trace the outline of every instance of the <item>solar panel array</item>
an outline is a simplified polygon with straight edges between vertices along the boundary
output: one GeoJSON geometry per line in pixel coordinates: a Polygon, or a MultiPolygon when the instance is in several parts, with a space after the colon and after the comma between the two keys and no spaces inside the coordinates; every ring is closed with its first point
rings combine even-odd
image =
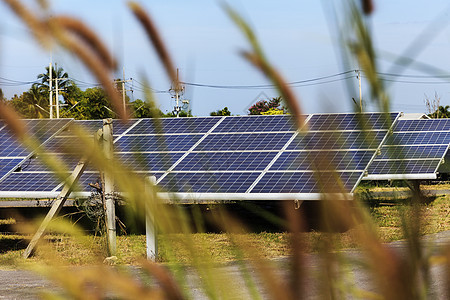
{"type": "Polygon", "coordinates": [[[443,160],[447,152],[450,141],[450,119],[420,119],[418,120],[399,120],[395,125],[393,133],[387,141],[382,145],[380,155],[377,156],[371,164],[368,170],[368,175],[364,178],[369,180],[386,179],[434,179],[443,160]]]}
{"type": "MultiPolygon", "coordinates": [[[[352,192],[361,179],[383,179],[387,176],[394,178],[407,174],[435,176],[448,148],[450,140],[450,123],[445,120],[399,120],[400,113],[384,114],[380,113],[350,114],[319,114],[305,115],[305,131],[298,131],[289,115],[179,118],[147,119],[130,120],[124,123],[113,121],[115,157],[133,171],[143,176],[156,175],[158,186],[168,192],[187,194],[211,193],[232,194],[302,194],[312,199],[323,192],[352,192]]],[[[5,125],[0,122],[0,193],[12,191],[54,193],[62,189],[62,181],[30,152],[19,144],[5,125]]],[[[47,151],[54,154],[72,171],[78,160],[73,154],[78,152],[81,144],[77,139],[72,124],[83,126],[91,137],[102,125],[102,120],[82,121],[61,119],[57,120],[28,120],[29,133],[36,137],[47,151]]],[[[99,172],[89,167],[80,180],[80,185],[89,192],[88,183],[99,181],[99,172]]]]}
{"type": "MultiPolygon", "coordinates": [[[[156,175],[158,185],[169,192],[184,193],[291,193],[313,194],[325,191],[340,192],[338,181],[349,191],[353,190],[361,178],[368,163],[373,157],[379,144],[386,136],[389,127],[399,114],[384,115],[375,113],[362,115],[348,114],[325,114],[304,116],[308,130],[305,134],[298,132],[290,116],[252,116],[149,119],[132,120],[126,123],[114,122],[114,137],[115,155],[124,165],[143,175],[156,175]]],[[[0,191],[29,191],[56,192],[62,189],[61,181],[45,166],[26,152],[20,157],[12,156],[22,153],[10,151],[9,157],[5,157],[0,172],[5,174],[0,181],[0,191]]],[[[79,144],[68,123],[83,125],[91,135],[101,127],[103,121],[33,120],[28,124],[32,126],[41,122],[47,130],[30,131],[37,134],[47,151],[55,154],[72,170],[78,161],[72,154],[78,151],[79,144]]],[[[82,186],[86,187],[88,183],[98,181],[99,174],[96,170],[88,169],[80,180],[82,186]]],[[[16,148],[15,141],[7,142],[4,146],[16,148]]]]}

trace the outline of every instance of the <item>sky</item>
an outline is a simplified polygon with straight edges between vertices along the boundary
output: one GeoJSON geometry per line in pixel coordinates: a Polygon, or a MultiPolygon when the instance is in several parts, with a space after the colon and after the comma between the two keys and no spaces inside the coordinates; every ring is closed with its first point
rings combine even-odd
{"type": "MultiPolygon", "coordinates": [[[[231,0],[226,2],[240,13],[253,29],[269,60],[288,82],[297,82],[293,87],[304,113],[349,112],[354,110],[352,98],[359,99],[358,82],[355,71],[359,67],[355,59],[343,64],[339,30],[348,19],[340,8],[346,1],[334,1],[338,22],[332,17],[330,1],[274,1],[270,0],[250,1],[231,0]]],[[[235,115],[246,114],[249,107],[258,100],[279,96],[274,88],[235,88],[239,86],[271,85],[267,79],[242,58],[239,51],[251,49],[249,44],[225,12],[221,1],[201,0],[183,1],[179,0],[165,1],[141,1],[144,7],[155,21],[159,30],[180,73],[181,80],[187,83],[183,97],[189,101],[194,116],[208,115],[213,111],[227,107],[235,115]]],[[[378,72],[392,74],[383,76],[391,101],[391,111],[426,112],[424,100],[438,94],[442,105],[450,104],[450,80],[444,77],[450,73],[450,28],[446,21],[449,17],[449,5],[447,1],[435,0],[425,1],[375,1],[375,12],[367,20],[377,53],[378,72]],[[400,56],[411,57],[416,61],[405,68],[393,63],[400,56]]],[[[128,95],[132,100],[143,99],[142,84],[147,80],[155,91],[159,106],[165,112],[171,111],[176,103],[168,91],[171,85],[146,35],[128,8],[126,1],[50,0],[50,14],[64,14],[78,17],[95,31],[118,59],[120,65],[114,77],[131,78],[128,95]]],[[[43,73],[51,60],[66,71],[82,89],[95,86],[96,81],[78,59],[56,47],[49,51],[43,49],[32,37],[26,27],[4,4],[0,2],[0,87],[8,98],[26,91],[39,73],[43,73]]],[[[362,94],[366,111],[378,111],[376,104],[371,98],[369,87],[362,73],[362,94]]],[[[37,1],[22,0],[37,11],[37,1]]]]}

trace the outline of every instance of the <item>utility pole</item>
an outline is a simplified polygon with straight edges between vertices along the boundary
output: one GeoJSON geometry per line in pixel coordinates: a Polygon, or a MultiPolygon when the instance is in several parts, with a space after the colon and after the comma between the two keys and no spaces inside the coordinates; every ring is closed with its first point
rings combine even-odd
{"type": "Polygon", "coordinates": [[[49,95],[50,115],[50,119],[53,119],[53,98],[52,81],[52,62],[50,62],[49,67],[49,88],[50,92],[49,95]]]}
{"type": "Polygon", "coordinates": [[[58,73],[57,64],[55,63],[56,78],[55,79],[55,90],[56,112],[56,118],[59,119],[59,99],[58,86],[58,82],[59,78],[58,77],[58,73]]]}
{"type": "Polygon", "coordinates": [[[125,79],[125,70],[123,67],[123,79],[116,82],[121,83],[122,95],[123,109],[125,113],[126,111],[126,93],[127,91],[131,91],[132,92],[134,90],[127,90],[125,87],[125,83],[128,82],[132,82],[133,79],[132,78],[128,79],[125,79]]]}
{"type": "Polygon", "coordinates": [[[356,70],[357,74],[357,78],[359,83],[359,93],[360,107],[360,111],[363,112],[362,102],[362,98],[361,81],[361,72],[358,68],[358,70],[356,70]]]}
{"type": "Polygon", "coordinates": [[[180,84],[179,77],[179,70],[177,67],[177,76],[175,86],[170,89],[170,92],[174,95],[171,97],[175,98],[176,102],[176,106],[174,107],[174,111],[176,115],[178,118],[181,110],[180,103],[180,99],[181,93],[182,95],[184,91],[184,87],[180,84]]]}

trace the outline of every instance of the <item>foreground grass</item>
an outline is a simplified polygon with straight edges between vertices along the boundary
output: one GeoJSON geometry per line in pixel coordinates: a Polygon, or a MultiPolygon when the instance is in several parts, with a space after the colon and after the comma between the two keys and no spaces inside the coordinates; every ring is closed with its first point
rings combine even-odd
{"type": "MultiPolygon", "coordinates": [[[[160,262],[173,261],[174,257],[178,263],[188,263],[191,256],[189,251],[201,251],[204,257],[212,262],[223,263],[237,259],[233,241],[240,238],[245,238],[247,246],[251,252],[255,251],[265,258],[273,258],[289,255],[290,234],[283,232],[264,232],[238,235],[203,233],[197,233],[189,235],[179,234],[165,234],[158,237],[160,256],[160,262]]],[[[103,237],[87,236],[81,242],[72,238],[64,236],[49,237],[51,247],[61,258],[64,263],[75,265],[84,265],[98,262],[106,255],[103,237]]],[[[381,205],[370,208],[370,212],[377,227],[381,241],[389,242],[406,238],[402,229],[402,219],[412,213],[409,205],[405,204],[397,205],[381,205]]],[[[443,196],[437,198],[429,204],[425,204],[420,207],[422,218],[422,234],[430,234],[450,230],[450,205],[449,198],[443,196]]],[[[117,264],[137,264],[140,260],[145,258],[145,235],[123,235],[117,237],[118,254],[117,264]]],[[[337,241],[337,249],[353,248],[358,246],[353,237],[358,228],[354,228],[344,233],[302,232],[305,250],[309,252],[316,252],[324,240],[331,238],[337,241]]],[[[22,236],[0,235],[0,267],[13,267],[23,263],[21,256],[26,243],[22,236]]],[[[31,261],[43,258],[47,254],[39,251],[31,261]]]]}

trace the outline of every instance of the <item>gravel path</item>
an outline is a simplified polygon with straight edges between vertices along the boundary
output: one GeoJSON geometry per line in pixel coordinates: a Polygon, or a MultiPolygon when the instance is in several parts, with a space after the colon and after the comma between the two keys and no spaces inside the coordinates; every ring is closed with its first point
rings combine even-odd
{"type": "MultiPolygon", "coordinates": [[[[56,290],[56,287],[46,280],[28,271],[20,270],[0,270],[0,299],[39,299],[39,293],[45,290],[56,290]]],[[[430,299],[448,299],[445,294],[446,284],[443,279],[448,276],[443,265],[434,265],[431,269],[431,279],[432,285],[428,297],[430,299]]],[[[358,288],[369,291],[373,290],[372,284],[372,279],[366,274],[361,266],[356,263],[351,266],[352,275],[358,288]]],[[[435,234],[424,237],[424,241],[430,249],[443,246],[450,244],[450,231],[435,234]]],[[[243,280],[234,280],[225,283],[233,293],[236,299],[248,299],[250,295],[248,295],[243,280]]],[[[241,278],[240,270],[236,264],[230,264],[219,268],[215,274],[225,274],[229,278],[241,278]]],[[[195,284],[196,278],[193,274],[189,274],[187,279],[193,299],[207,299],[199,286],[195,284]]],[[[307,279],[305,284],[308,288],[305,299],[316,299],[319,293],[319,287],[314,279],[307,279]]],[[[317,255],[312,254],[307,256],[307,264],[305,267],[313,271],[321,266],[317,255]]],[[[288,270],[288,258],[281,258],[273,261],[280,267],[280,276],[284,276],[288,273],[282,270],[288,270]]],[[[344,251],[344,255],[348,256],[349,261],[361,261],[361,252],[354,250],[344,251]]],[[[397,241],[389,244],[395,250],[401,252],[405,247],[405,242],[401,241],[397,241]]],[[[135,271],[140,272],[136,267],[135,271]]]]}

